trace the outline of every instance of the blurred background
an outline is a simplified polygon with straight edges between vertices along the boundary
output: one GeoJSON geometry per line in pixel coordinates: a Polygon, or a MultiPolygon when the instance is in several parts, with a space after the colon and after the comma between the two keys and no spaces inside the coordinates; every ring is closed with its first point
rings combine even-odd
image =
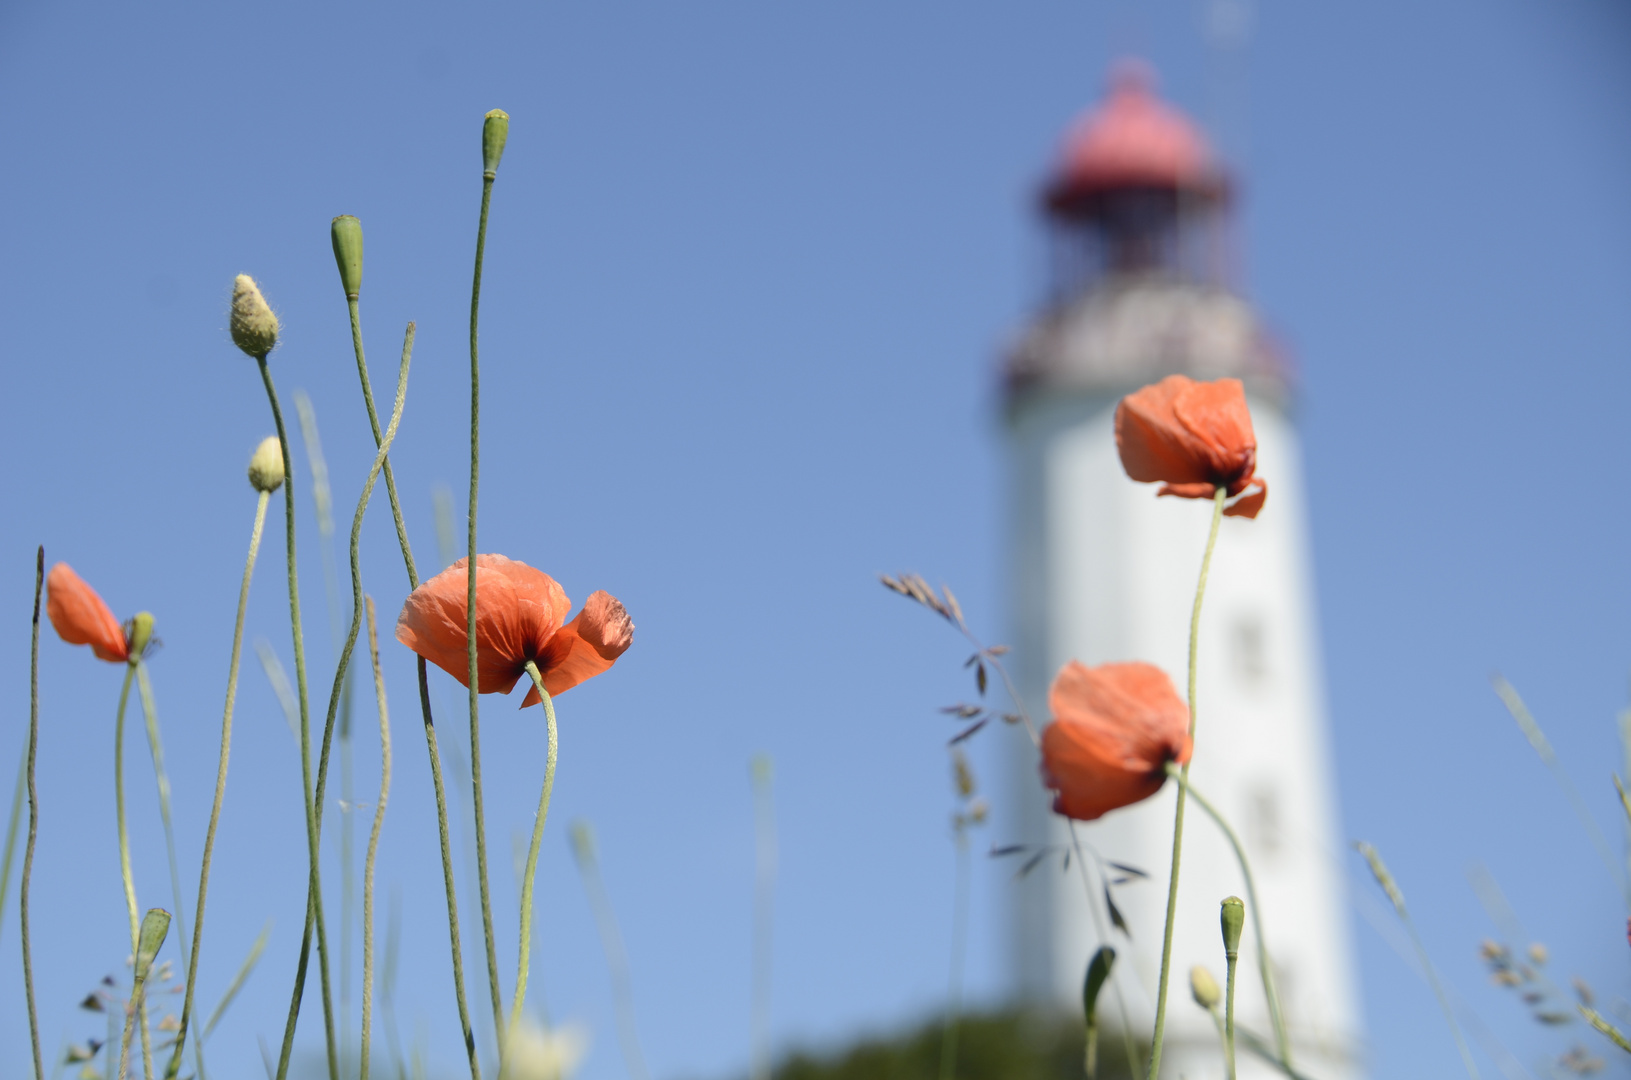
{"type": "MultiPolygon", "coordinates": [[[[0,440],[0,671],[0,777],[23,745],[33,547],[72,564],[122,617],[151,609],[165,648],[152,664],[184,868],[195,864],[208,814],[233,606],[255,501],[243,468],[272,425],[254,367],[225,334],[232,275],[253,273],[284,320],[272,367],[288,412],[298,388],[314,403],[343,533],[373,455],[327,235],[334,214],[359,215],[368,240],[362,306],[376,394],[385,401],[405,322],[419,322],[407,410],[392,456],[421,570],[440,567],[434,493],[447,488],[461,526],[468,464],[467,316],[483,111],[502,106],[513,122],[493,201],[482,311],[483,473],[479,545],[546,569],[576,601],[603,587],[626,602],[639,632],[615,670],[561,698],[561,767],[539,875],[536,996],[552,1018],[590,1031],[585,1080],[623,1077],[607,966],[566,837],[571,820],[593,823],[606,893],[623,927],[643,1052],[657,1078],[743,1076],[749,1067],[754,754],[771,758],[778,843],[771,1034],[777,1051],[830,1048],[933,1018],[945,1005],[953,909],[952,785],[941,706],[968,696],[961,643],[945,625],[878,587],[876,574],[909,570],[949,583],[988,640],[1008,638],[997,355],[1044,298],[1046,258],[1034,199],[1070,119],[1100,97],[1111,62],[1138,53],[1160,70],[1163,94],[1206,126],[1240,177],[1241,287],[1296,357],[1321,630],[1344,832],[1383,850],[1445,979],[1512,1056],[1476,1051],[1492,1073],[1543,1076],[1576,1041],[1624,1075],[1625,1056],[1579,1024],[1542,1026],[1477,956],[1497,930],[1469,881],[1488,871],[1561,982],[1579,974],[1612,1006],[1628,992],[1624,899],[1572,810],[1489,687],[1496,669],[1517,684],[1621,857],[1612,771],[1627,769],[1617,725],[1631,678],[1631,514],[1622,490],[1631,394],[1631,12],[1588,0],[1491,4],[1037,3],[987,8],[750,5],[133,7],[10,0],[0,13],[0,440]]],[[[268,950],[208,1047],[212,1074],[254,1077],[282,1031],[306,891],[298,751],[251,644],[262,638],[290,664],[279,498],[256,574],[199,997],[212,1006],[268,919],[268,950]]],[[[40,835],[33,884],[36,985],[47,1052],[103,1033],[104,1020],[76,1006],[128,953],[111,806],[112,720],[121,672],[44,632],[41,645],[40,835]]],[[[401,912],[397,1024],[437,1077],[460,1074],[434,816],[410,653],[384,641],[397,768],[380,854],[378,935],[401,912]]],[[[1438,1078],[1461,1067],[1444,1025],[1357,861],[1349,866],[1371,1075],[1438,1078]]],[[[494,907],[510,983],[518,905],[511,842],[530,828],[543,755],[542,718],[491,696],[482,709],[494,907]]],[[[1007,1000],[1005,916],[1012,864],[976,859],[966,997],[975,1009],[1007,1000]]],[[[296,447],[302,584],[315,710],[332,676],[330,622],[306,456],[296,447]]],[[[156,801],[139,721],[127,757],[136,876],[144,907],[171,899],[156,801]]],[[[13,876],[0,940],[0,1073],[28,1074],[13,876]]],[[[408,590],[381,490],[364,527],[363,581],[388,623],[408,590]]],[[[467,981],[480,1036],[485,987],[473,890],[461,894],[467,981]]],[[[379,779],[375,716],[359,693],[355,787],[366,804],[379,779]]],[[[443,747],[463,739],[462,689],[434,673],[443,747]]],[[[993,789],[1007,728],[972,740],[975,773],[993,789]]],[[[329,805],[329,898],[338,911],[337,837],[347,815],[329,805]]],[[[309,990],[300,1051],[320,1050],[320,1008],[309,990]]],[[[999,813],[974,846],[1026,840],[999,813]]]]}

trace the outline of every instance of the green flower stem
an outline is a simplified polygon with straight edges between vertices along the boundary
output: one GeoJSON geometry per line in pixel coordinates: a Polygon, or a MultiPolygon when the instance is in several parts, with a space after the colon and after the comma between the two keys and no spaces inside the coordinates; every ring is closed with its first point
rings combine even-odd
{"type": "Polygon", "coordinates": [[[1174,778],[1203,811],[1215,822],[1228,839],[1244,877],[1256,943],[1258,963],[1272,1022],[1279,1059],[1286,1067],[1291,1067],[1290,1042],[1267,948],[1253,872],[1238,835],[1214,805],[1192,786],[1182,770],[1169,761],[1165,767],[1168,775],[1174,778]]]}
{"type": "Polygon", "coordinates": [[[479,477],[479,364],[478,341],[479,308],[485,241],[494,176],[488,173],[484,178],[479,220],[472,293],[470,331],[471,373],[471,467],[467,535],[467,662],[472,784],[480,903],[496,1038],[502,1060],[505,1037],[503,1010],[490,899],[486,847],[480,750],[477,657],[477,516],[479,477]]]}
{"type": "Polygon", "coordinates": [[[19,902],[22,961],[35,1079],[40,1080],[45,1076],[39,1033],[32,972],[29,901],[32,867],[37,834],[38,806],[36,783],[36,755],[38,735],[38,652],[41,591],[44,579],[44,563],[43,546],[37,548],[36,569],[36,583],[31,632],[30,713],[26,763],[29,823],[21,881],[19,902]]]}
{"type": "MultiPolygon", "coordinates": [[[[382,436],[364,353],[360,325],[360,314],[357,298],[348,298],[348,304],[354,349],[366,408],[377,449],[382,443],[382,436]]],[[[413,587],[417,587],[417,575],[391,466],[388,457],[383,464],[382,469],[397,534],[413,587]]]]}
{"type": "MultiPolygon", "coordinates": [[[[1178,893],[1187,786],[1181,783],[1177,793],[1171,865],[1152,1045],[1148,1080],[1158,1080],[1163,1046],[1173,938],[1178,893]]],[[[1221,486],[1216,489],[1210,529],[1201,567],[1192,613],[1188,655],[1188,682],[1189,736],[1193,744],[1197,721],[1197,663],[1199,623],[1210,564],[1219,531],[1227,490],[1221,486]]],[[[1182,779],[1187,782],[1190,764],[1186,762],[1182,769],[1182,779]]]]}
{"type": "MultiPolygon", "coordinates": [[[[172,1054],[165,1073],[167,1080],[173,1080],[179,1073],[193,1006],[214,841],[224,798],[231,744],[232,726],[245,615],[252,577],[261,541],[270,492],[262,491],[259,495],[241,585],[229,662],[229,670],[214,798],[202,856],[194,930],[191,941],[184,1000],[172,1054]]],[[[195,1045],[195,1054],[199,1059],[199,1076],[203,1076],[201,1039],[195,1045]]]]}
{"type": "Polygon", "coordinates": [[[295,503],[292,462],[284,420],[264,353],[256,358],[272,411],[284,464],[286,554],[292,635],[299,711],[303,792],[308,841],[309,869],[306,928],[297,965],[296,977],[275,1080],[284,1080],[287,1074],[309,958],[312,925],[316,928],[324,1015],[327,1062],[331,1080],[339,1079],[327,942],[322,909],[320,871],[320,835],[321,791],[313,801],[309,703],[300,610],[296,548],[295,503]]]}
{"type": "Polygon", "coordinates": [[[1235,1027],[1235,996],[1238,953],[1229,950],[1226,954],[1226,974],[1224,1042],[1226,1073],[1227,1080],[1236,1080],[1235,1027]]]}
{"type": "Polygon", "coordinates": [[[443,775],[430,703],[426,660],[419,656],[417,665],[421,707],[438,813],[438,829],[451,943],[452,961],[455,994],[472,1080],[480,1080],[480,1067],[467,1004],[460,939],[455,877],[453,864],[443,775]]]}
{"type": "Polygon", "coordinates": [[[382,763],[381,784],[364,865],[363,906],[363,950],[362,1005],[359,1067],[361,1080],[369,1080],[370,1049],[373,960],[373,922],[374,874],[378,845],[389,793],[392,758],[386,693],[379,658],[374,604],[372,598],[368,598],[366,605],[370,650],[380,725],[382,763]]]}
{"type": "Polygon", "coordinates": [[[128,663],[120,694],[116,718],[114,765],[115,777],[116,821],[122,884],[129,917],[133,952],[137,944],[140,917],[133,880],[127,830],[123,778],[123,740],[125,715],[129,691],[136,675],[137,661],[128,663]]]}
{"type": "Polygon", "coordinates": [[[519,1024],[522,1014],[529,974],[533,910],[533,899],[536,869],[552,794],[558,756],[557,724],[551,696],[544,686],[542,675],[533,660],[526,661],[526,668],[541,699],[547,723],[547,747],[544,777],[522,883],[518,971],[516,989],[511,1012],[511,1025],[519,1024]]]}

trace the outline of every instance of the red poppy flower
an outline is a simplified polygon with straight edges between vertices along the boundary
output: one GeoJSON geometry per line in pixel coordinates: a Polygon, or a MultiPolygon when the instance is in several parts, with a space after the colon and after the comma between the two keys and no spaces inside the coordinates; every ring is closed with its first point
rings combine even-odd
{"type": "Polygon", "coordinates": [[[1163,483],[1158,495],[1211,499],[1220,486],[1232,497],[1244,495],[1225,508],[1225,515],[1255,518],[1266,500],[1266,483],[1255,475],[1256,443],[1242,382],[1232,378],[1200,383],[1181,375],[1173,375],[1122,399],[1115,414],[1115,437],[1124,468],[1132,480],[1163,483]]]}
{"type": "Polygon", "coordinates": [[[1042,733],[1042,770],[1045,784],[1056,792],[1054,811],[1077,820],[1095,820],[1108,812],[1141,801],[1158,791],[1166,779],[1166,762],[1186,763],[1193,745],[1188,733],[1188,710],[1166,673],[1146,662],[1114,663],[1091,668],[1073,660],[1062,669],[1050,689],[1049,704],[1055,719],[1042,733]]]}
{"type": "Polygon", "coordinates": [[[52,567],[47,579],[48,599],[47,608],[49,619],[63,641],[75,645],[90,644],[96,657],[109,662],[121,663],[129,661],[129,647],[124,629],[98,594],[65,563],[59,562],[52,567]]]}
{"type": "MultiPolygon", "coordinates": [[[[633,626],[622,603],[601,590],[592,594],[574,619],[565,622],[571,604],[561,587],[546,573],[501,555],[483,554],[476,557],[477,611],[477,680],[479,693],[508,693],[526,673],[525,662],[534,661],[542,675],[545,688],[553,697],[610,668],[632,642],[633,626]]],[[[467,686],[468,560],[462,558],[446,570],[423,583],[409,596],[398,619],[396,639],[467,686]]],[[[541,702],[535,686],[521,707],[541,702]]]]}

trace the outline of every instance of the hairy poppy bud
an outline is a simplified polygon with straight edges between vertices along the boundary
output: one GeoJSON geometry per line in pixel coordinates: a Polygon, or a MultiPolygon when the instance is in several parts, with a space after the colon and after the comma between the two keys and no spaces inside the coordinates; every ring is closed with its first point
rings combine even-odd
{"type": "Polygon", "coordinates": [[[495,177],[507,140],[509,117],[507,113],[499,109],[494,109],[485,114],[482,140],[485,178],[491,179],[495,177]]]}
{"type": "Polygon", "coordinates": [[[1196,965],[1191,969],[1190,982],[1192,997],[1198,1005],[1209,1010],[1214,1009],[1221,1000],[1221,991],[1215,979],[1204,965],[1196,965]]]}
{"type": "Polygon", "coordinates": [[[331,224],[331,242],[343,288],[349,301],[359,298],[363,261],[363,238],[360,220],[351,214],[334,217],[331,224]]]}
{"type": "Polygon", "coordinates": [[[138,612],[125,626],[128,643],[128,651],[132,663],[143,656],[153,639],[154,618],[150,612],[138,612]]]}
{"type": "Polygon", "coordinates": [[[265,439],[260,443],[253,455],[248,468],[248,479],[257,492],[270,493],[276,491],[285,479],[285,472],[281,445],[277,437],[273,436],[265,439]]]}
{"type": "Polygon", "coordinates": [[[267,303],[254,280],[248,274],[240,274],[235,279],[230,315],[230,333],[235,344],[248,355],[260,359],[272,350],[277,343],[279,328],[278,318],[267,303]]]}
{"type": "Polygon", "coordinates": [[[1231,895],[1221,902],[1220,920],[1226,955],[1232,959],[1237,956],[1245,915],[1244,903],[1237,897],[1231,895]]]}

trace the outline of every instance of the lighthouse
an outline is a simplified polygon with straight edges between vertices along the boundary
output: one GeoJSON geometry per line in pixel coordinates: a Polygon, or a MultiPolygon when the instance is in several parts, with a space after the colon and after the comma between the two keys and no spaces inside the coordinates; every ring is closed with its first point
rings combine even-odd
{"type": "MultiPolygon", "coordinates": [[[[1288,366],[1250,305],[1231,288],[1230,217],[1235,187],[1193,123],[1159,99],[1148,67],[1125,61],[1114,70],[1107,98],[1073,125],[1041,194],[1050,258],[1050,293],[1002,360],[1004,411],[1010,451],[1011,585],[1015,674],[1026,703],[1044,720],[1049,682],[1066,662],[1150,661],[1185,686],[1190,611],[1212,510],[1209,500],[1162,498],[1124,474],[1114,442],[1113,415],[1120,397],[1170,374],[1244,382],[1258,441],[1258,472],[1270,491],[1257,520],[1223,519],[1200,626],[1194,787],[1232,823],[1253,865],[1267,942],[1298,1071],[1323,1080],[1363,1076],[1360,1023],[1340,865],[1342,849],[1325,717],[1299,449],[1288,366]]],[[[1118,952],[1112,980],[1100,998],[1101,1044],[1118,1047],[1125,1029],[1146,1056],[1153,1023],[1169,871],[1176,784],[1144,802],[1074,826],[1054,813],[1037,777],[1037,755],[1028,744],[1013,756],[1014,823],[1024,839],[1074,854],[1032,871],[1015,884],[1010,922],[1014,987],[1032,1005],[1079,1013],[1085,966],[1101,943],[1118,952]],[[1115,928],[1105,896],[1107,882],[1127,930],[1115,928]]],[[[1193,801],[1187,812],[1162,1076],[1198,1080],[1224,1076],[1215,1020],[1190,999],[1189,972],[1201,964],[1223,982],[1219,902],[1248,892],[1227,839],[1193,801]]],[[[1250,921],[1238,971],[1237,1023],[1273,1044],[1250,921]]],[[[1240,1050],[1240,1077],[1282,1076],[1259,1056],[1240,1050]]]]}

